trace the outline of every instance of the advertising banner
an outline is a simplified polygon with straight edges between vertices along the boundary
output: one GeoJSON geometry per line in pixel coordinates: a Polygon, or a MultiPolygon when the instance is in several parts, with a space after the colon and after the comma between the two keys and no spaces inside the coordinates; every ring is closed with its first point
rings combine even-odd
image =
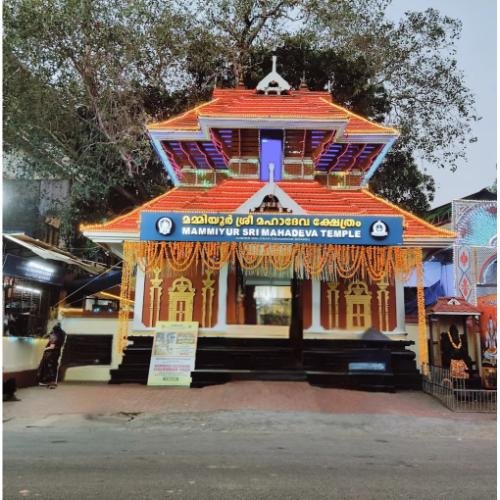
{"type": "Polygon", "coordinates": [[[481,311],[480,324],[481,345],[482,357],[482,364],[495,367],[497,363],[497,297],[495,293],[478,298],[477,303],[477,308],[481,311]]]}
{"type": "Polygon", "coordinates": [[[198,322],[174,322],[166,321],[157,323],[154,339],[148,377],[148,385],[181,386],[189,387],[191,382],[191,373],[194,369],[195,364],[198,330],[198,322]]]}
{"type": "Polygon", "coordinates": [[[276,214],[229,214],[142,212],[140,238],[144,241],[190,241],[213,242],[284,243],[367,245],[377,245],[390,246],[401,245],[403,241],[403,219],[399,216],[323,216],[276,214]]]}

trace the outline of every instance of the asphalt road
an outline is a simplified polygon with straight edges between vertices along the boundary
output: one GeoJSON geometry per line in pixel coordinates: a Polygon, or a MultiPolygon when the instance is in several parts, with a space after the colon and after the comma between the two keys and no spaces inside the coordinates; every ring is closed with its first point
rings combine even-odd
{"type": "Polygon", "coordinates": [[[208,413],[83,415],[57,415],[34,420],[13,419],[4,423],[4,498],[77,499],[245,499],[406,499],[493,499],[496,494],[496,423],[492,420],[456,420],[388,415],[331,415],[314,413],[278,412],[225,411],[208,413]]]}

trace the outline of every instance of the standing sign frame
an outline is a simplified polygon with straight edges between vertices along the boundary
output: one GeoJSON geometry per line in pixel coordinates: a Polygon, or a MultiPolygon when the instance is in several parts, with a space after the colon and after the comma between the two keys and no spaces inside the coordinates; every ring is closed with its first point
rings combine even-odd
{"type": "Polygon", "coordinates": [[[163,321],[157,323],[154,337],[147,385],[162,386],[178,386],[189,387],[191,383],[191,373],[194,369],[195,363],[197,345],[198,331],[199,326],[198,322],[181,322],[163,321]]]}

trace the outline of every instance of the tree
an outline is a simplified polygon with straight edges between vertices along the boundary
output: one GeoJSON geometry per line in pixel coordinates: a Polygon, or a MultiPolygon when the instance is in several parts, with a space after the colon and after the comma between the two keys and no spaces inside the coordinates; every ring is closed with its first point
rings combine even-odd
{"type": "MultiPolygon", "coordinates": [[[[402,152],[414,151],[434,165],[455,168],[456,160],[463,156],[474,116],[472,95],[464,84],[455,58],[454,45],[460,33],[460,23],[431,9],[422,13],[408,12],[399,24],[388,20],[385,13],[389,0],[210,0],[187,3],[178,1],[140,0],[124,4],[107,0],[12,0],[4,5],[4,145],[9,151],[20,151],[28,159],[25,171],[71,178],[73,187],[72,203],[66,209],[67,221],[97,220],[122,212],[164,189],[169,181],[148,143],[144,123],[164,119],[208,98],[215,83],[234,87],[242,78],[251,86],[269,71],[269,55],[276,51],[284,76],[297,87],[305,71],[309,86],[320,90],[329,81],[335,101],[374,120],[389,122],[400,128],[402,152]]],[[[426,183],[408,154],[394,154],[387,162],[406,161],[398,168],[426,183]]],[[[381,176],[392,169],[383,167],[373,187],[382,186],[381,176]]],[[[399,199],[395,192],[384,188],[389,195],[399,199]]]]}
{"type": "Polygon", "coordinates": [[[21,152],[28,160],[24,164],[29,175],[35,170],[42,174],[72,179],[74,200],[68,212],[77,221],[93,218],[98,219],[149,198],[159,186],[166,186],[166,175],[147,142],[144,127],[145,122],[179,112],[187,103],[187,96],[177,89],[190,77],[180,70],[188,21],[164,2],[146,0],[133,2],[124,7],[113,2],[43,0],[34,2],[11,1],[4,6],[5,39],[4,44],[4,142],[7,150],[21,152]]]}
{"type": "Polygon", "coordinates": [[[460,36],[461,21],[442,15],[435,9],[428,9],[423,12],[406,12],[403,18],[397,23],[387,20],[385,13],[390,0],[353,0],[346,2],[335,0],[326,0],[311,3],[308,29],[314,32],[323,45],[331,46],[333,40],[336,50],[353,59],[364,56],[373,85],[383,85],[391,108],[385,119],[400,129],[402,135],[400,141],[408,148],[416,152],[432,166],[447,168],[453,171],[457,168],[457,161],[465,157],[467,144],[476,140],[471,133],[471,123],[477,119],[474,113],[474,97],[464,82],[463,74],[458,67],[455,45],[460,36]]]}
{"type": "Polygon", "coordinates": [[[435,186],[434,179],[430,175],[420,172],[412,156],[411,152],[407,151],[400,147],[397,147],[389,153],[386,159],[375,173],[370,182],[370,187],[373,191],[401,207],[414,213],[423,216],[430,208],[430,202],[434,200],[435,186]]]}
{"type": "Polygon", "coordinates": [[[215,37],[219,42],[217,45],[219,54],[226,60],[227,75],[235,85],[243,79],[245,74],[250,69],[252,50],[257,44],[264,45],[273,45],[284,30],[287,21],[298,21],[302,16],[300,8],[305,3],[301,0],[203,0],[195,3],[195,8],[189,12],[199,12],[203,13],[198,18],[201,25],[207,30],[213,33],[215,37]]]}

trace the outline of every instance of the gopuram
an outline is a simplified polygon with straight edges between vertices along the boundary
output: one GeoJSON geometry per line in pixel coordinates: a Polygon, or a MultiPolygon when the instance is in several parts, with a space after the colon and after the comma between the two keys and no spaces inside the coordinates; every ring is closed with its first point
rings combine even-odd
{"type": "MultiPolygon", "coordinates": [[[[418,386],[416,367],[429,360],[423,290],[422,260],[428,250],[453,245],[454,233],[436,227],[370,192],[367,184],[399,135],[395,129],[367,120],[334,103],[330,92],[309,91],[304,84],[296,91],[278,74],[274,56],[272,71],[254,88],[215,89],[211,100],[166,121],[147,125],[150,139],[174,186],[162,195],[106,223],[81,227],[86,237],[108,247],[123,258],[121,297],[117,350],[125,352],[121,369],[125,374],[127,353],[137,345],[150,345],[158,321],[197,321],[199,328],[194,386],[241,378],[300,379],[321,385],[409,387],[418,386]],[[416,269],[418,289],[418,330],[406,331],[404,305],[404,281],[416,269]]],[[[114,381],[143,381],[144,374],[130,374],[114,381]]]]}

